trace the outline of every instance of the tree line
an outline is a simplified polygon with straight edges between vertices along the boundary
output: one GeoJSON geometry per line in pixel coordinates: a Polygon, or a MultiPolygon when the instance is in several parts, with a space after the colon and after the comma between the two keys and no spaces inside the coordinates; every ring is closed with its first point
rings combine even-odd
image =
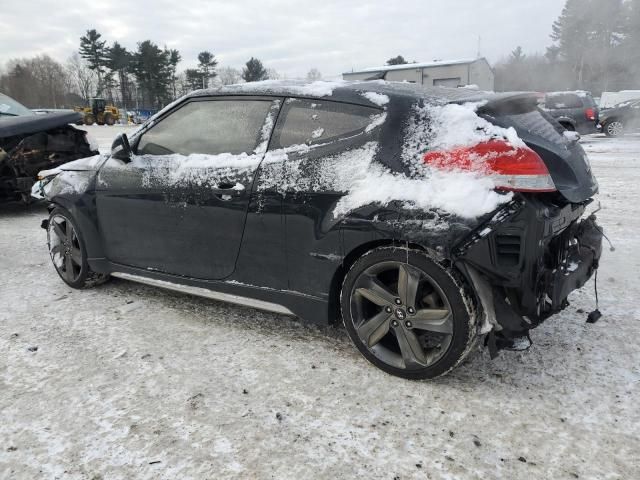
{"type": "MultiPolygon", "coordinates": [[[[251,57],[241,70],[228,66],[220,68],[214,54],[205,50],[197,55],[197,67],[178,72],[178,67],[183,58],[178,50],[160,46],[150,40],[140,41],[132,52],[116,41],[109,45],[98,31],[90,29],[80,39],[79,49],[63,65],[47,55],[39,55],[32,58],[9,60],[4,71],[0,71],[0,90],[31,108],[70,108],[74,106],[87,105],[92,97],[104,97],[109,102],[126,109],[159,109],[173,100],[191,91],[212,86],[280,78],[275,70],[267,68],[259,59],[251,57]]],[[[318,69],[311,69],[308,77],[314,80],[322,77],[318,69]]]]}
{"type": "Polygon", "coordinates": [[[546,91],[579,89],[588,90],[599,96],[603,91],[614,91],[640,88],[640,0],[566,0],[562,13],[552,26],[551,43],[544,53],[525,54],[521,47],[515,48],[508,57],[495,65],[496,81],[496,90],[505,91],[523,90],[546,91]]]}

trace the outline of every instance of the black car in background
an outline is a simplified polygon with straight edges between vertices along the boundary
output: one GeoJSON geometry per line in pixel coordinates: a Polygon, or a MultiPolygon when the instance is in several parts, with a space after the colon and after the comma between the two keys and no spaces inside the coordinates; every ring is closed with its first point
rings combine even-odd
{"type": "Polygon", "coordinates": [[[96,154],[98,149],[91,145],[86,132],[75,128],[69,124],[76,123],[82,117],[79,113],[71,111],[54,112],[38,115],[8,96],[0,93],[0,201],[21,201],[28,203],[31,198],[31,188],[36,180],[37,173],[41,170],[54,168],[70,161],[96,154]]]}
{"type": "Polygon", "coordinates": [[[537,108],[535,95],[498,94],[382,82],[316,82],[307,85],[269,81],[193,92],[149,120],[131,139],[121,135],[114,143],[111,156],[80,160],[42,174],[38,187],[50,203],[50,216],[42,225],[47,229],[50,254],[59,276],[71,287],[81,288],[102,282],[111,276],[297,316],[322,325],[342,319],[355,346],[370,362],[391,374],[414,379],[431,378],[449,372],[482,340],[494,354],[500,347],[517,347],[528,331],[568,305],[568,293],[582,286],[596,270],[601,251],[601,232],[593,216],[583,215],[598,188],[582,148],[537,108]]]}
{"type": "Polygon", "coordinates": [[[601,114],[598,127],[609,137],[616,137],[628,133],[636,132],[640,131],[640,99],[636,99],[620,103],[609,109],[604,110],[601,114]]]}
{"type": "Polygon", "coordinates": [[[599,110],[592,96],[589,92],[581,91],[568,91],[566,92],[551,92],[545,94],[542,107],[567,130],[585,134],[597,133],[597,127],[599,116],[599,110]]]}

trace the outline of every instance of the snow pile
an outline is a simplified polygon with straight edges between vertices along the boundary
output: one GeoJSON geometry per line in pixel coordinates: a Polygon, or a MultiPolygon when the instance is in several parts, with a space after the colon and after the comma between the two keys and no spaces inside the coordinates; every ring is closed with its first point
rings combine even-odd
{"type": "Polygon", "coordinates": [[[383,106],[389,103],[389,97],[386,95],[374,92],[363,92],[362,95],[363,96],[373,103],[382,107],[383,106]]]}
{"type": "Polygon", "coordinates": [[[493,139],[501,139],[515,147],[524,145],[513,128],[505,129],[494,125],[478,116],[475,112],[480,104],[467,103],[462,105],[454,104],[417,106],[407,128],[402,157],[411,174],[407,175],[393,173],[380,164],[372,164],[357,177],[352,178],[352,187],[336,206],[335,215],[343,215],[352,210],[371,203],[386,205],[393,201],[403,201],[407,208],[437,209],[468,218],[473,218],[491,211],[512,198],[511,194],[496,193],[493,180],[476,172],[446,171],[431,168],[424,164],[423,157],[428,148],[434,150],[445,150],[465,146],[470,146],[493,139]]]}
{"type": "MultiPolygon", "coordinates": [[[[429,135],[429,142],[421,145],[422,150],[426,145],[431,150],[445,150],[457,147],[470,146],[493,139],[499,139],[505,141],[515,148],[520,147],[527,147],[518,136],[513,126],[506,129],[495,125],[477,115],[476,110],[484,103],[466,103],[464,104],[448,104],[440,106],[427,105],[423,107],[430,118],[429,125],[426,130],[429,135]]],[[[414,132],[419,129],[425,129],[426,124],[418,122],[413,124],[414,132]]]]}
{"type": "Polygon", "coordinates": [[[263,154],[249,154],[244,153],[236,155],[228,153],[215,155],[193,154],[187,156],[178,154],[157,156],[145,155],[137,156],[132,159],[131,166],[143,170],[143,184],[148,186],[155,185],[166,185],[170,186],[181,185],[213,186],[223,180],[228,178],[250,173],[258,167],[263,154]]]}
{"type": "Polygon", "coordinates": [[[274,190],[283,194],[290,191],[348,193],[356,187],[357,183],[369,169],[377,150],[377,142],[368,142],[362,147],[319,159],[310,162],[305,155],[295,159],[296,154],[306,154],[319,146],[297,145],[267,153],[261,170],[258,191],[274,190]],[[295,157],[290,159],[289,154],[295,157]]]}
{"type": "Polygon", "coordinates": [[[224,87],[225,90],[247,92],[264,91],[290,93],[303,96],[320,97],[328,96],[332,95],[334,89],[345,85],[349,83],[343,80],[335,81],[330,81],[320,80],[305,84],[296,85],[289,82],[284,82],[280,80],[264,80],[264,81],[235,84],[224,87]]]}
{"type": "Polygon", "coordinates": [[[493,181],[487,177],[478,177],[471,173],[459,172],[433,172],[430,176],[421,178],[411,178],[402,174],[394,174],[379,165],[374,165],[353,181],[353,187],[349,193],[339,201],[333,213],[337,216],[343,215],[356,208],[373,203],[386,205],[393,201],[402,201],[407,208],[432,209],[439,209],[462,217],[471,218],[490,212],[512,197],[498,194],[494,190],[493,181]]]}

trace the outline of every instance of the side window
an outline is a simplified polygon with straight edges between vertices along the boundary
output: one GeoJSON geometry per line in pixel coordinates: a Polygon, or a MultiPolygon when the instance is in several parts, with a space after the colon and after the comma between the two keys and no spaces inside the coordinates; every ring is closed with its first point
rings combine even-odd
{"type": "Polygon", "coordinates": [[[288,99],[283,108],[274,133],[272,148],[282,148],[294,145],[304,144],[309,145],[328,142],[343,138],[352,136],[365,131],[366,127],[383,111],[373,108],[331,101],[292,99],[288,99]]]}
{"type": "Polygon", "coordinates": [[[573,94],[554,94],[546,96],[545,104],[546,108],[551,109],[555,109],[582,108],[582,101],[577,95],[573,94]]]}
{"type": "Polygon", "coordinates": [[[214,155],[222,153],[240,154],[244,153],[251,154],[259,143],[262,128],[272,103],[266,100],[207,100],[190,102],[163,119],[148,131],[142,135],[137,147],[137,154],[163,155],[176,154],[188,155],[196,153],[214,155]]]}

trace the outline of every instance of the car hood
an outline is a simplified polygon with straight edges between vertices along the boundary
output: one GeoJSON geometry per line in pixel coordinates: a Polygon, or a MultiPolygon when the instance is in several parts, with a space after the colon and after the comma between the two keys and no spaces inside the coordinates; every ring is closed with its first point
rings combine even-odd
{"type": "Polygon", "coordinates": [[[43,115],[26,116],[6,117],[4,116],[0,117],[0,138],[13,137],[11,136],[30,134],[49,130],[69,124],[78,122],[82,119],[82,115],[77,112],[60,112],[43,115]]]}
{"type": "Polygon", "coordinates": [[[65,171],[88,172],[97,171],[101,166],[109,157],[106,155],[96,155],[94,156],[80,159],[63,164],[54,169],[40,171],[38,175],[39,178],[44,178],[55,175],[65,171]]]}

